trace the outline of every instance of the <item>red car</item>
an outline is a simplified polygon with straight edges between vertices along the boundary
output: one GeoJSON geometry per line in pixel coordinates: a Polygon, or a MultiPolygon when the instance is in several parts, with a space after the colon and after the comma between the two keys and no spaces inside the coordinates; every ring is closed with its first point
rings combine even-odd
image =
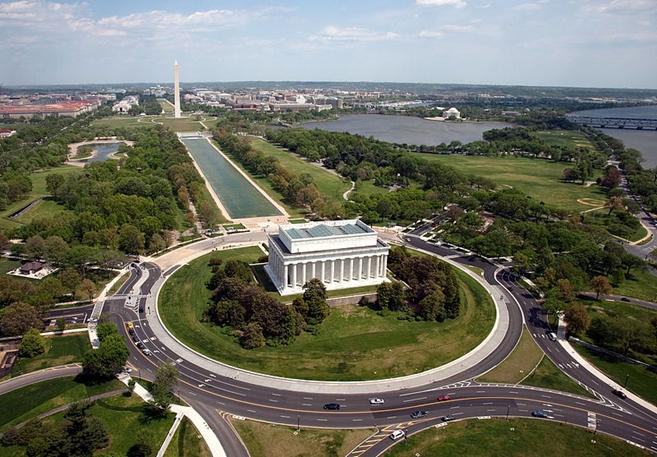
{"type": "Polygon", "coordinates": [[[451,399],[452,398],[448,395],[442,395],[437,398],[437,401],[447,401],[451,399]]]}

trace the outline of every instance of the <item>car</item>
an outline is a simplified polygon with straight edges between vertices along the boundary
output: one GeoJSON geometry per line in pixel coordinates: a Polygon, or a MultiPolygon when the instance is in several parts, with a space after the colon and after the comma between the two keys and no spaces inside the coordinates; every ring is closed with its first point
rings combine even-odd
{"type": "Polygon", "coordinates": [[[135,335],[132,335],[132,341],[136,343],[140,342],[139,338],[135,335]]]}
{"type": "Polygon", "coordinates": [[[142,351],[144,355],[148,356],[152,355],[152,353],[150,349],[146,348],[145,347],[142,351]]]}
{"type": "Polygon", "coordinates": [[[371,405],[375,405],[384,404],[384,399],[380,398],[371,398],[370,397],[369,402],[371,405]]]}
{"type": "Polygon", "coordinates": [[[448,422],[451,421],[455,419],[455,416],[451,414],[444,416],[440,419],[444,422],[448,422]]]}
{"type": "Polygon", "coordinates": [[[136,344],[137,348],[142,349],[146,348],[145,347],[145,346],[141,341],[137,341],[136,344]]]}
{"type": "Polygon", "coordinates": [[[626,399],[627,397],[627,395],[621,390],[617,389],[613,389],[612,392],[615,395],[622,399],[626,399]]]}
{"type": "Polygon", "coordinates": [[[406,432],[403,430],[395,430],[389,435],[391,440],[395,441],[406,436],[406,432]]]}
{"type": "Polygon", "coordinates": [[[626,297],[622,297],[621,300],[621,301],[626,302],[630,302],[630,299],[626,297]]]}
{"type": "Polygon", "coordinates": [[[532,411],[532,413],[531,413],[533,417],[542,418],[549,418],[549,417],[548,413],[545,410],[539,409],[532,411]]]}
{"type": "Polygon", "coordinates": [[[140,306],[139,307],[139,313],[144,313],[144,306],[142,305],[140,306]]]}
{"type": "Polygon", "coordinates": [[[340,404],[336,403],[328,403],[323,406],[323,409],[330,410],[340,410],[340,404]]]}
{"type": "Polygon", "coordinates": [[[437,401],[447,401],[451,399],[452,398],[448,395],[440,395],[437,399],[437,401]]]}
{"type": "Polygon", "coordinates": [[[423,417],[427,415],[427,411],[420,410],[416,410],[411,413],[410,416],[413,419],[417,419],[423,417]]]}
{"type": "Polygon", "coordinates": [[[553,332],[549,332],[548,331],[547,336],[551,341],[556,341],[557,339],[557,335],[553,332]]]}
{"type": "Polygon", "coordinates": [[[132,368],[128,367],[124,367],[123,371],[128,374],[132,373],[132,368]]]}

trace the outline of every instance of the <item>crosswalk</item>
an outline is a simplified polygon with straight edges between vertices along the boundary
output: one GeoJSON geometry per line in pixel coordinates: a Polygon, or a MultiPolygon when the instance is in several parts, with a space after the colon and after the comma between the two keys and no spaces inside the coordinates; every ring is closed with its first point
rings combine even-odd
{"type": "Polygon", "coordinates": [[[588,412],[587,424],[588,428],[592,431],[595,431],[597,428],[597,420],[596,413],[590,412],[588,412]]]}
{"type": "Polygon", "coordinates": [[[346,457],[358,457],[383,440],[388,438],[394,430],[406,428],[414,422],[406,422],[404,423],[396,424],[387,426],[380,429],[376,432],[368,437],[348,453],[346,457]]]}

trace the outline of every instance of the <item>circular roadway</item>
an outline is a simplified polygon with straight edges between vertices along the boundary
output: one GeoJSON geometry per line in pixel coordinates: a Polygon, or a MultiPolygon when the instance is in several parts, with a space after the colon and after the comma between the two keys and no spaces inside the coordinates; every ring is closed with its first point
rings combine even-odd
{"type": "MultiPolygon", "coordinates": [[[[128,294],[135,286],[139,287],[139,299],[133,302],[144,306],[153,287],[162,275],[159,267],[151,263],[132,269],[131,276],[116,294],[106,300],[106,309],[130,343],[130,363],[142,378],[152,378],[158,365],[165,363],[174,363],[180,374],[177,394],[198,409],[229,450],[229,455],[244,455],[244,450],[236,438],[225,430],[225,424],[220,412],[290,426],[334,428],[375,427],[381,429],[377,436],[353,454],[363,456],[378,455],[395,443],[386,437],[393,428],[405,428],[410,434],[433,426],[449,413],[457,420],[475,417],[530,417],[534,409],[545,409],[552,420],[596,429],[640,445],[657,453],[657,415],[631,400],[611,397],[610,387],[602,384],[583,367],[575,363],[559,343],[544,337],[548,329],[540,306],[509,272],[481,257],[465,255],[461,252],[432,244],[414,235],[404,236],[403,244],[429,252],[440,257],[450,257],[456,262],[481,268],[488,283],[503,288],[509,315],[508,331],[497,350],[476,365],[446,379],[411,388],[373,394],[306,393],[253,384],[229,377],[224,377],[185,360],[160,341],[150,328],[144,312],[126,306],[128,294]],[[518,386],[476,383],[472,379],[497,365],[512,351],[521,333],[523,320],[536,342],[551,360],[567,374],[594,395],[596,399],[543,389],[518,386]],[[126,321],[134,322],[137,338],[154,353],[151,357],[144,356],[125,332],[126,321]],[[411,420],[410,413],[419,409],[427,411],[427,415],[420,420],[411,420]],[[342,406],[339,411],[324,411],[323,404],[337,402],[342,406]],[[374,396],[384,398],[385,404],[376,406],[370,404],[368,399],[374,396]],[[448,393],[450,400],[439,402],[437,396],[448,393]]],[[[198,243],[198,255],[210,252],[212,245],[205,240],[198,243]]],[[[175,264],[166,266],[165,276],[175,269],[175,264]]],[[[224,238],[227,244],[232,238],[224,238]]]]}

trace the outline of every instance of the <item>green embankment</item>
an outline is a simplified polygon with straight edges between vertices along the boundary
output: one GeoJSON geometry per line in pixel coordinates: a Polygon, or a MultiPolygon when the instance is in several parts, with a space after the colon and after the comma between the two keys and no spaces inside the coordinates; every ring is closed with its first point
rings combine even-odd
{"type": "Polygon", "coordinates": [[[402,457],[416,456],[447,457],[460,456],[483,457],[559,457],[568,456],[587,457],[618,456],[631,457],[649,455],[644,451],[618,439],[601,434],[593,435],[582,428],[551,422],[526,419],[512,419],[508,420],[494,419],[480,421],[474,420],[452,423],[440,429],[431,429],[421,432],[402,441],[383,455],[387,457],[402,457]]]}
{"type": "Polygon", "coordinates": [[[262,255],[260,250],[254,247],[216,252],[195,260],[180,269],[167,281],[160,294],[158,306],[165,325],[180,339],[193,348],[221,361],[247,369],[282,376],[311,379],[340,380],[378,379],[404,375],[430,369],[455,359],[474,348],[491,330],[494,320],[494,306],[486,291],[467,275],[458,272],[464,305],[459,318],[441,323],[401,319],[398,313],[378,313],[365,307],[351,306],[336,308],[320,326],[316,335],[302,333],[291,345],[247,350],[240,347],[230,329],[224,329],[201,320],[207,308],[210,292],[205,285],[211,274],[207,261],[212,256],[228,259],[233,258],[252,262],[262,255]]]}

